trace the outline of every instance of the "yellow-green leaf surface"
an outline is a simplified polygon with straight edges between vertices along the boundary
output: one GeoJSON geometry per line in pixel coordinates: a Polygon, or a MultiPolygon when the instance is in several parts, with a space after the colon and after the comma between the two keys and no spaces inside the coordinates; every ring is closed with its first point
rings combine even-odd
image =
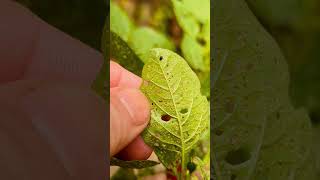
{"type": "Polygon", "coordinates": [[[212,152],[213,150],[213,162],[215,179],[222,180],[228,180],[232,179],[245,180],[316,180],[312,150],[311,122],[303,109],[296,109],[291,105],[288,93],[289,81],[288,67],[279,47],[270,34],[264,29],[250,10],[244,0],[217,0],[213,2],[215,7],[214,16],[214,50],[212,94],[212,111],[214,122],[212,152]]]}
{"type": "Polygon", "coordinates": [[[200,83],[196,75],[183,58],[171,51],[163,49],[158,48],[150,50],[149,59],[143,68],[142,77],[146,82],[141,88],[151,103],[151,119],[149,124],[143,133],[143,138],[148,145],[152,146],[160,161],[168,168],[173,170],[181,164],[182,172],[186,172],[186,165],[190,159],[187,154],[194,148],[202,134],[209,127],[209,107],[205,96],[202,96],[200,90],[200,83]]]}

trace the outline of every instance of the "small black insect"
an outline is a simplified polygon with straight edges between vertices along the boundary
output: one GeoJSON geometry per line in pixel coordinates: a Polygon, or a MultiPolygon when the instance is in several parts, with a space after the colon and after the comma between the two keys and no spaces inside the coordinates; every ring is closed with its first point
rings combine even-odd
{"type": "Polygon", "coordinates": [[[160,59],[160,62],[163,58],[161,55],[159,59],[160,59]]]}

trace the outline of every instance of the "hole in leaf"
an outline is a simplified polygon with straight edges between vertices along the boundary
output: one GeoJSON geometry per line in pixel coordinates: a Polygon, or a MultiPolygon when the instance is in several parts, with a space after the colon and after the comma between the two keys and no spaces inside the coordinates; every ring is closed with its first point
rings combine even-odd
{"type": "Polygon", "coordinates": [[[250,153],[246,150],[243,148],[238,149],[233,151],[228,152],[228,153],[225,159],[229,164],[234,165],[242,164],[243,163],[250,159],[250,153]]]}
{"type": "Polygon", "coordinates": [[[188,112],[188,109],[186,108],[184,108],[180,110],[180,113],[184,114],[188,112]]]}
{"type": "Polygon", "coordinates": [[[197,41],[201,46],[205,46],[206,45],[206,41],[202,38],[199,38],[198,36],[197,41]]]}
{"type": "Polygon", "coordinates": [[[163,58],[161,55],[159,59],[160,61],[164,59],[163,58]]]}
{"type": "Polygon", "coordinates": [[[171,118],[171,116],[167,114],[163,115],[162,114],[161,119],[164,121],[169,121],[171,118]]]}

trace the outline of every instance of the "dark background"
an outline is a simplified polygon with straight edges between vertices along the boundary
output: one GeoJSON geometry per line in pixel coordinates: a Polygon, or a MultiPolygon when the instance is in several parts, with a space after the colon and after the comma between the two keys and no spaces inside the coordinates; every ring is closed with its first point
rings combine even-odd
{"type": "Polygon", "coordinates": [[[16,0],[28,8],[42,19],[48,23],[65,32],[75,38],[100,51],[101,42],[102,30],[108,10],[107,5],[107,1],[99,0],[58,0],[16,0]]]}

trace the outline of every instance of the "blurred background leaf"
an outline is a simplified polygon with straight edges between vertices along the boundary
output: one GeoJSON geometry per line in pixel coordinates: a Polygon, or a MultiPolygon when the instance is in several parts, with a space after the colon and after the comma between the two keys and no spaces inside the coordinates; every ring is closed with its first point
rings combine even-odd
{"type": "Polygon", "coordinates": [[[288,67],[280,48],[273,38],[264,28],[251,11],[244,0],[218,0],[213,3],[216,10],[214,12],[214,43],[213,82],[213,97],[214,104],[212,105],[214,122],[213,139],[213,146],[214,160],[217,179],[234,179],[241,180],[270,179],[275,180],[290,179],[313,180],[317,179],[315,171],[316,163],[314,159],[312,132],[311,122],[303,108],[294,108],[291,104],[289,94],[289,76],[288,67]]]}
{"type": "Polygon", "coordinates": [[[317,127],[320,121],[320,50],[320,1],[316,0],[286,0],[280,1],[272,0],[268,1],[258,0],[247,0],[248,3],[251,9],[265,27],[277,41],[285,55],[290,68],[291,82],[291,89],[290,89],[292,100],[296,107],[300,107],[303,106],[307,108],[313,124],[317,127]]]}
{"type": "MultiPolygon", "coordinates": [[[[280,1],[272,0],[268,1],[258,0],[246,0],[250,6],[251,9],[263,25],[272,35],[276,39],[286,58],[289,65],[290,75],[290,92],[292,101],[296,107],[303,107],[307,108],[310,119],[313,126],[315,151],[320,153],[320,147],[318,141],[320,137],[320,53],[320,1],[316,0],[286,0],[280,1]]],[[[320,178],[320,154],[316,152],[318,178],[320,178]]]]}
{"type": "Polygon", "coordinates": [[[171,50],[175,51],[175,47],[172,41],[171,41],[163,34],[148,27],[139,27],[132,31],[129,38],[128,43],[137,54],[144,63],[148,62],[147,61],[147,57],[146,52],[151,49],[154,48],[160,47],[171,50]]]}

